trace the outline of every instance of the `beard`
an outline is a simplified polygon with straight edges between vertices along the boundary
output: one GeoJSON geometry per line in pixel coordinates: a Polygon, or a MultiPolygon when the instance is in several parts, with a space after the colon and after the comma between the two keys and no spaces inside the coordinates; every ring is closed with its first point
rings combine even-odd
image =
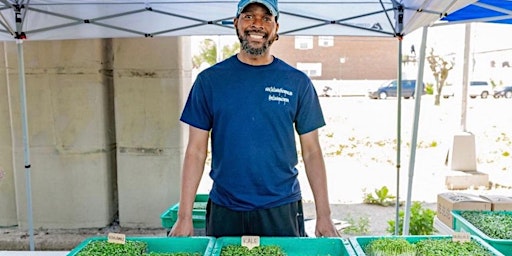
{"type": "Polygon", "coordinates": [[[241,51],[243,51],[251,55],[257,56],[261,56],[265,54],[275,40],[275,36],[274,38],[268,38],[268,34],[267,34],[263,37],[268,39],[263,43],[264,44],[260,47],[254,47],[250,45],[249,40],[247,40],[247,36],[248,38],[250,33],[246,32],[242,34],[237,30],[236,30],[238,38],[240,42],[241,46],[241,51]]]}

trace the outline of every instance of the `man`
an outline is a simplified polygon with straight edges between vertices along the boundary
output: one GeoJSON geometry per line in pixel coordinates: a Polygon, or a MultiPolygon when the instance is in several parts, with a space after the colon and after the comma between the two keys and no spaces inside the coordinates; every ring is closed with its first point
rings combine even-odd
{"type": "Polygon", "coordinates": [[[303,73],[270,54],[270,46],[278,37],[278,8],[276,0],[243,0],[239,2],[234,25],[242,47],[239,53],[213,66],[199,74],[193,86],[180,120],[189,124],[189,139],[184,161],[178,218],[170,233],[171,236],[193,236],[192,212],[195,195],[202,176],[207,155],[208,139],[211,132],[212,163],[210,174],[213,184],[206,210],[206,235],[215,237],[252,235],[261,236],[305,236],[300,187],[297,177],[298,171],[295,167],[298,162],[297,150],[295,142],[295,131],[299,134],[302,155],[308,179],[313,192],[316,209],[316,236],[338,236],[332,221],[328,197],[325,166],[319,141],[317,129],[325,125],[318,98],[310,79],[303,73]]]}

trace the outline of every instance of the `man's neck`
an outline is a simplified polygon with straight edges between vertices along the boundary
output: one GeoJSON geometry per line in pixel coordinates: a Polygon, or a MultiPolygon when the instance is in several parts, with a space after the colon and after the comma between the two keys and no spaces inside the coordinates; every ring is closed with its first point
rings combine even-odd
{"type": "Polygon", "coordinates": [[[257,56],[246,53],[242,51],[237,54],[237,58],[242,62],[246,64],[255,66],[266,65],[271,64],[274,58],[271,54],[267,53],[263,55],[259,55],[257,56]]]}

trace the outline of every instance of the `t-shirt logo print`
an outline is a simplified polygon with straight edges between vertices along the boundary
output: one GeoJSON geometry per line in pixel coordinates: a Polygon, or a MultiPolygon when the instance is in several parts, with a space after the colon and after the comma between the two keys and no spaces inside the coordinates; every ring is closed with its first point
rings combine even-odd
{"type": "Polygon", "coordinates": [[[268,92],[268,101],[274,101],[279,103],[283,103],[285,104],[290,102],[289,97],[293,96],[293,92],[287,90],[283,88],[277,88],[273,86],[270,86],[265,88],[265,91],[268,92]]]}

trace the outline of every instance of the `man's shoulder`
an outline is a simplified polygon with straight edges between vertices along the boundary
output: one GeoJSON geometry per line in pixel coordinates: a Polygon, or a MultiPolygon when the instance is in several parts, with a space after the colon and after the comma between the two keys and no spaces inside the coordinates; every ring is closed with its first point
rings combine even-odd
{"type": "Polygon", "coordinates": [[[279,58],[274,56],[276,63],[279,67],[281,69],[290,72],[295,73],[300,76],[303,76],[309,79],[309,77],[302,71],[295,67],[291,65],[285,61],[279,58]]]}
{"type": "Polygon", "coordinates": [[[198,76],[202,77],[217,74],[222,70],[231,71],[236,63],[236,59],[232,58],[234,57],[232,56],[209,67],[199,72],[198,76]]]}
{"type": "Polygon", "coordinates": [[[283,68],[287,68],[293,70],[299,70],[297,69],[285,61],[278,57],[274,56],[275,62],[275,63],[283,68]]]}

